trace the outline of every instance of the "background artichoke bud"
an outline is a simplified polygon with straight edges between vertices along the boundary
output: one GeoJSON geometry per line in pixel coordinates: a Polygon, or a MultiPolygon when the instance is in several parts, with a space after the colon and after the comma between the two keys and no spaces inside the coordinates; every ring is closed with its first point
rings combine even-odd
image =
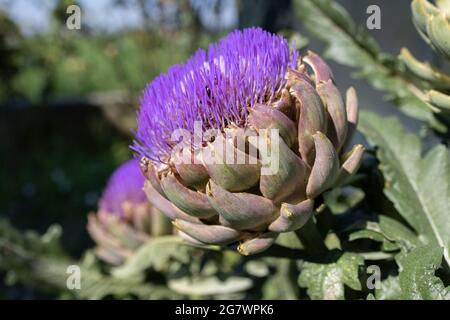
{"type": "Polygon", "coordinates": [[[120,265],[149,238],[172,233],[172,227],[168,218],[158,210],[152,206],[146,201],[146,197],[142,189],[144,184],[144,178],[140,171],[138,161],[134,160],[130,160],[118,168],[111,177],[104,191],[99,204],[98,212],[89,214],[87,229],[92,238],[97,244],[95,251],[99,258],[113,265],[120,265]]]}
{"type": "MultiPolygon", "coordinates": [[[[429,62],[422,62],[418,60],[412,55],[408,49],[403,47],[398,57],[409,74],[416,78],[419,85],[415,95],[427,105],[433,113],[439,114],[439,118],[448,123],[450,111],[450,78],[445,71],[432,66],[429,62]]],[[[415,0],[411,2],[412,15],[414,24],[417,30],[422,37],[434,50],[448,61],[450,60],[450,25],[448,16],[449,14],[450,3],[448,0],[436,1],[436,5],[426,0],[415,0]]]]}
{"type": "Polygon", "coordinates": [[[275,241],[279,233],[294,231],[302,227],[313,216],[315,199],[325,191],[348,180],[357,170],[362,158],[363,148],[360,144],[347,151],[357,124],[358,104],[355,90],[351,87],[346,94],[346,103],[334,83],[332,72],[324,60],[310,51],[302,61],[294,47],[292,51],[284,38],[253,28],[234,32],[217,44],[211,45],[207,53],[199,50],[186,64],[173,67],[167,75],[161,75],[150,84],[144,93],[138,117],[138,127],[134,149],[142,158],[141,167],[148,180],[144,188],[150,202],[172,219],[182,238],[196,245],[227,245],[239,242],[238,251],[245,255],[256,254],[270,247],[275,241]],[[171,132],[181,128],[190,134],[185,155],[172,151],[171,132]],[[218,134],[198,142],[192,140],[210,130],[216,130],[218,134]],[[174,164],[181,159],[197,160],[197,163],[174,164]],[[202,133],[194,132],[200,127],[202,133]]]}

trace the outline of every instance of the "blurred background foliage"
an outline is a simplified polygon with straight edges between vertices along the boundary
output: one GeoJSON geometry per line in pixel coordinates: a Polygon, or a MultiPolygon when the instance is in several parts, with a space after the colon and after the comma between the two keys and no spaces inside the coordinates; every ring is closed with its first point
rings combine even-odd
{"type": "MultiPolygon", "coordinates": [[[[68,16],[64,10],[73,1],[60,1],[52,12],[50,25],[47,32],[24,36],[18,27],[3,10],[0,16],[1,26],[2,65],[2,88],[0,99],[3,103],[40,103],[52,99],[74,97],[79,97],[95,91],[126,90],[134,94],[139,94],[146,82],[176,62],[182,61],[198,47],[205,47],[215,36],[202,31],[193,13],[189,16],[180,15],[177,27],[158,28],[129,30],[120,30],[113,32],[96,32],[83,24],[79,31],[68,30],[64,24],[68,16]]],[[[111,5],[120,6],[119,2],[111,5]]]]}
{"type": "MultiPolygon", "coordinates": [[[[59,223],[63,230],[62,245],[72,257],[77,258],[92,244],[85,230],[87,212],[94,210],[109,174],[121,163],[132,156],[128,147],[132,141],[131,130],[134,126],[134,113],[138,105],[139,94],[148,82],[171,65],[183,61],[199,47],[205,48],[230,30],[250,26],[260,26],[269,31],[302,30],[300,22],[293,9],[295,1],[241,0],[116,0],[88,1],[54,0],[41,3],[30,0],[0,0],[0,181],[0,218],[6,218],[18,229],[33,229],[42,234],[52,224],[59,223]],[[65,9],[71,4],[79,4],[82,14],[80,30],[68,30],[65,23],[68,16],[65,9]]],[[[429,58],[430,50],[419,50],[425,47],[412,26],[409,16],[409,0],[397,1],[384,11],[385,1],[342,1],[359,23],[365,23],[367,5],[375,3],[383,8],[383,31],[370,31],[385,49],[397,51],[392,36],[404,38],[403,45],[415,48],[420,57],[436,61],[435,55],[429,58]],[[392,32],[392,26],[397,26],[396,33],[392,32]]],[[[395,108],[386,107],[389,103],[380,103],[382,94],[374,92],[367,84],[350,79],[349,68],[330,63],[341,86],[345,87],[352,83],[365,98],[363,108],[376,109],[382,113],[396,113],[395,108]]],[[[0,298],[44,298],[48,296],[25,285],[6,286],[0,272],[0,298]]],[[[320,52],[324,45],[312,41],[311,48],[320,52]]],[[[413,129],[418,128],[418,122],[403,119],[413,129]]],[[[301,37],[297,44],[303,46],[307,40],[301,37]]]]}
{"type": "MultiPolygon", "coordinates": [[[[14,1],[0,0],[0,155],[0,218],[9,220],[18,229],[33,229],[42,234],[51,224],[58,223],[63,227],[62,245],[74,258],[93,245],[85,230],[87,212],[96,209],[98,199],[109,175],[121,163],[132,156],[129,146],[139,94],[148,82],[173,64],[182,62],[198,48],[205,48],[242,21],[242,25],[263,25],[275,31],[285,26],[276,21],[289,7],[290,1],[269,2],[259,1],[260,10],[254,10],[253,1],[217,0],[200,1],[192,0],[139,0],[127,1],[117,0],[92,2],[84,1],[56,0],[39,4],[31,0],[14,1]],[[80,30],[68,30],[66,26],[66,8],[72,4],[80,5],[82,15],[80,30]]],[[[0,272],[0,298],[31,298],[48,297],[32,287],[19,285],[5,286],[0,272]]]]}

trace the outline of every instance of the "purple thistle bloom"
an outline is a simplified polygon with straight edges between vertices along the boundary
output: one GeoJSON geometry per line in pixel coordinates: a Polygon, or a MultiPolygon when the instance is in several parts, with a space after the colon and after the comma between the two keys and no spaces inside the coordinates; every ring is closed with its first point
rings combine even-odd
{"type": "Polygon", "coordinates": [[[137,116],[138,126],[135,143],[131,148],[140,155],[157,162],[166,162],[171,150],[170,136],[175,129],[186,129],[193,134],[195,121],[201,121],[204,129],[222,129],[231,123],[244,128],[247,124],[248,108],[258,103],[271,103],[278,97],[286,82],[285,75],[289,68],[296,68],[298,56],[296,49],[290,52],[287,40],[280,36],[274,35],[259,28],[251,28],[241,31],[234,31],[217,43],[209,46],[207,52],[200,49],[185,63],[171,67],[168,72],[157,77],[147,86],[141,98],[141,106],[137,116]]]}
{"type": "Polygon", "coordinates": [[[144,184],[144,177],[141,172],[139,166],[139,162],[135,159],[131,159],[116,169],[110,178],[99,202],[99,210],[104,211],[124,218],[124,214],[122,206],[126,201],[134,205],[147,202],[145,194],[142,189],[144,184]]]}

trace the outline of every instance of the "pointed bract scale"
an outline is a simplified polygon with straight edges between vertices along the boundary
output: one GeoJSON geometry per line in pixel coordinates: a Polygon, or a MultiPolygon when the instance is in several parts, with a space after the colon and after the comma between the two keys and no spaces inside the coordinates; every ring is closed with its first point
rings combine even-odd
{"type": "Polygon", "coordinates": [[[225,245],[239,240],[244,234],[234,229],[219,225],[213,225],[197,224],[190,222],[176,219],[173,223],[176,228],[191,237],[197,240],[202,243],[207,244],[214,244],[225,245]]]}
{"type": "Polygon", "coordinates": [[[145,176],[152,186],[156,192],[158,192],[162,197],[166,198],[164,192],[161,187],[160,183],[160,179],[156,168],[149,162],[147,162],[148,160],[142,157],[141,162],[141,168],[145,176]]]}
{"type": "Polygon", "coordinates": [[[123,204],[124,210],[128,213],[124,216],[126,217],[126,221],[130,223],[136,230],[146,233],[151,233],[151,222],[152,214],[161,215],[159,212],[155,212],[151,211],[149,204],[147,203],[137,205],[133,205],[128,202],[123,204]]]}
{"type": "Polygon", "coordinates": [[[102,246],[97,246],[95,249],[95,253],[97,257],[111,265],[116,266],[118,266],[122,264],[126,261],[127,257],[131,256],[131,252],[124,253],[123,251],[102,246]]]}
{"type": "Polygon", "coordinates": [[[269,225],[268,230],[276,232],[288,232],[297,230],[300,228],[311,218],[313,210],[314,204],[314,200],[308,199],[296,204],[282,203],[279,217],[269,225]]]}
{"type": "Polygon", "coordinates": [[[439,10],[434,6],[430,4],[427,0],[413,0],[411,3],[411,9],[414,23],[417,28],[424,34],[426,34],[426,30],[427,20],[428,16],[439,14],[439,10]]]}
{"type": "Polygon", "coordinates": [[[420,35],[425,41],[428,44],[438,51],[438,49],[430,38],[430,33],[429,35],[430,30],[428,25],[430,18],[440,15],[441,13],[439,8],[432,4],[427,0],[413,0],[411,3],[411,7],[413,22],[417,30],[420,35]]]}
{"type": "Polygon", "coordinates": [[[249,124],[257,130],[262,129],[278,129],[280,135],[288,146],[291,147],[297,139],[297,129],[294,122],[290,119],[283,113],[272,107],[263,105],[257,105],[251,109],[248,119],[249,124]]]}
{"type": "Polygon", "coordinates": [[[339,170],[339,174],[334,184],[338,185],[344,184],[356,173],[360,166],[364,152],[364,147],[359,144],[354,146],[347,154],[345,154],[342,161],[343,163],[339,170]]]}
{"type": "Polygon", "coordinates": [[[327,126],[327,117],[325,109],[321,99],[314,87],[307,81],[299,78],[289,92],[296,98],[300,105],[300,113],[298,125],[298,135],[299,151],[303,160],[311,166],[315,158],[314,143],[312,136],[316,131],[326,132],[327,126]]]}
{"type": "Polygon", "coordinates": [[[267,232],[256,237],[244,241],[238,246],[238,250],[242,255],[247,256],[259,253],[264,251],[274,244],[275,241],[278,236],[278,233],[271,232],[267,232]]]}
{"type": "Polygon", "coordinates": [[[434,90],[430,90],[426,92],[426,101],[428,102],[440,112],[446,113],[450,113],[450,96],[441,92],[434,90]]]}
{"type": "Polygon", "coordinates": [[[303,56],[303,61],[305,62],[313,69],[315,77],[316,86],[322,82],[323,82],[330,81],[328,80],[334,81],[333,73],[332,72],[327,63],[319,56],[313,52],[308,50],[308,54],[304,57],[303,56]]]}
{"type": "Polygon", "coordinates": [[[308,169],[306,164],[285,144],[283,139],[279,139],[274,144],[270,137],[259,137],[264,140],[268,150],[264,152],[260,152],[260,156],[264,164],[263,170],[267,170],[266,174],[261,174],[260,181],[260,190],[264,197],[273,200],[276,204],[295,194],[296,200],[303,200],[306,196],[305,192],[308,176],[308,169]]]}
{"type": "Polygon", "coordinates": [[[313,137],[315,145],[316,155],[315,159],[308,182],[306,190],[307,196],[308,198],[312,199],[314,198],[327,189],[333,184],[337,176],[339,169],[339,160],[338,155],[331,141],[321,132],[317,132],[313,137]]]}
{"type": "Polygon", "coordinates": [[[423,62],[420,61],[412,55],[412,54],[407,48],[403,47],[400,52],[398,58],[409,72],[415,76],[421,79],[430,83],[431,87],[440,90],[446,90],[450,89],[450,76],[438,69],[434,67],[427,61],[423,62]]]}
{"type": "Polygon", "coordinates": [[[287,86],[285,87],[289,88],[293,86],[297,81],[302,80],[307,82],[313,86],[314,86],[314,82],[310,77],[305,71],[304,65],[301,65],[301,68],[295,69],[289,68],[285,76],[287,80],[287,86]]]}
{"type": "Polygon", "coordinates": [[[160,194],[153,186],[149,181],[146,181],[144,185],[144,191],[148,199],[152,205],[165,214],[172,220],[177,219],[181,219],[193,222],[194,223],[199,223],[198,219],[187,214],[181,210],[160,194]]]}
{"type": "Polygon", "coordinates": [[[317,90],[322,99],[323,102],[330,117],[330,122],[328,126],[327,135],[330,139],[337,150],[339,152],[346,140],[348,123],[347,122],[347,115],[343,100],[341,95],[338,89],[331,80],[325,81],[327,82],[322,82],[317,86],[317,90]]]}
{"type": "Polygon", "coordinates": [[[200,218],[207,218],[212,216],[216,214],[216,212],[209,203],[205,194],[200,192],[189,189],[179,182],[175,175],[170,173],[161,178],[161,186],[165,193],[168,199],[176,206],[184,212],[195,217],[200,218]]]}
{"type": "Polygon", "coordinates": [[[284,87],[281,92],[281,96],[280,99],[273,104],[273,108],[281,112],[289,118],[291,119],[295,119],[295,109],[291,106],[293,106],[293,102],[290,95],[288,90],[284,87]]]}
{"type": "Polygon", "coordinates": [[[116,217],[110,215],[110,217],[116,219],[110,222],[108,226],[108,230],[113,236],[119,240],[122,246],[128,249],[133,250],[137,249],[141,245],[149,238],[145,234],[133,228],[129,224],[124,223],[116,217]]]}
{"type": "Polygon", "coordinates": [[[140,169],[139,162],[135,159],[130,159],[119,166],[111,175],[106,186],[103,191],[98,203],[98,211],[108,212],[112,215],[123,218],[128,218],[131,212],[127,211],[127,204],[132,206],[136,204],[143,204],[147,202],[145,195],[142,189],[145,179],[145,177],[140,169]]]}
{"type": "Polygon", "coordinates": [[[88,220],[87,229],[89,234],[94,241],[102,246],[112,247],[112,248],[116,249],[120,248],[120,243],[117,239],[107,232],[105,228],[99,220],[96,215],[92,213],[88,215],[88,220]]]}
{"type": "Polygon", "coordinates": [[[429,16],[427,22],[427,34],[431,43],[436,50],[440,53],[444,55],[448,59],[450,59],[450,25],[446,15],[440,14],[439,15],[429,16]]]}
{"type": "MultiPolygon", "coordinates": [[[[236,159],[236,163],[240,164],[241,162],[237,162],[239,158],[239,161],[243,159],[246,161],[243,163],[249,163],[250,159],[252,159],[253,163],[258,164],[258,161],[256,149],[252,148],[249,144],[249,139],[251,139],[258,136],[256,129],[249,126],[244,128],[237,127],[233,125],[224,129],[224,136],[226,137],[229,147],[233,146],[238,150],[234,154],[234,159],[236,159]]],[[[233,152],[229,153],[233,155],[233,152]]],[[[225,157],[228,155],[226,153],[225,157]]]]}
{"type": "Polygon", "coordinates": [[[183,232],[179,230],[177,230],[177,234],[180,238],[189,243],[193,245],[199,246],[203,246],[206,244],[194,238],[183,232]]]}
{"type": "Polygon", "coordinates": [[[92,238],[97,244],[95,251],[96,255],[101,259],[111,264],[115,265],[119,265],[123,263],[133,252],[124,247],[118,238],[111,234],[107,227],[104,226],[103,222],[98,220],[98,215],[90,214],[88,217],[88,224],[87,228],[88,232],[92,238]]]}
{"type": "Polygon", "coordinates": [[[207,185],[206,192],[209,201],[219,214],[221,223],[223,224],[239,230],[258,230],[262,226],[266,226],[274,219],[277,209],[272,201],[261,196],[248,193],[231,193],[217,185],[214,181],[210,180],[207,185]]]}
{"type": "Polygon", "coordinates": [[[343,147],[340,151],[345,151],[350,144],[356,131],[358,120],[358,100],[355,89],[351,86],[346,93],[346,107],[348,126],[346,139],[343,147]]]}
{"type": "Polygon", "coordinates": [[[450,13],[450,0],[435,0],[434,2],[437,7],[441,13],[445,14],[448,16],[450,13]]]}
{"type": "Polygon", "coordinates": [[[187,151],[183,150],[183,152],[180,152],[174,156],[175,169],[183,181],[186,186],[195,188],[199,190],[205,189],[204,187],[209,178],[208,173],[206,169],[203,165],[199,156],[198,152],[194,153],[187,151]]]}
{"type": "Polygon", "coordinates": [[[139,167],[144,177],[147,178],[148,174],[149,167],[151,166],[151,161],[147,158],[145,156],[141,156],[139,160],[139,167]]]}
{"type": "Polygon", "coordinates": [[[249,155],[237,149],[234,144],[220,135],[215,138],[214,142],[203,148],[202,158],[204,165],[208,172],[212,180],[228,191],[241,191],[246,190],[257,184],[259,180],[260,166],[257,159],[250,159],[249,155]],[[244,159],[243,164],[238,164],[236,159],[244,159]]]}

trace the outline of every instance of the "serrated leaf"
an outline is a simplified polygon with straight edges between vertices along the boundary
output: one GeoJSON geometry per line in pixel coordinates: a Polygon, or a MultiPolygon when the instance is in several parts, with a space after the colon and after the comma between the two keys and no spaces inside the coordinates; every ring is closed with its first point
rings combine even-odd
{"type": "Polygon", "coordinates": [[[367,80],[374,88],[387,92],[399,105],[401,110],[408,115],[420,120],[427,121],[431,126],[440,131],[445,131],[446,127],[437,120],[429,106],[425,101],[424,95],[417,86],[400,72],[396,58],[385,53],[381,53],[375,40],[371,37],[361,28],[355,28],[353,20],[343,7],[331,0],[295,0],[294,5],[297,13],[301,18],[309,32],[319,39],[326,42],[328,46],[324,56],[336,61],[341,64],[359,69],[358,76],[367,80]]]}
{"type": "Polygon", "coordinates": [[[337,300],[344,299],[344,284],[355,290],[361,290],[362,286],[359,280],[359,267],[365,263],[363,257],[357,254],[347,253],[343,253],[336,262],[327,264],[321,264],[310,262],[303,262],[300,267],[299,286],[307,288],[308,295],[311,299],[330,300],[337,300]]]}
{"type": "Polygon", "coordinates": [[[174,236],[165,236],[163,237],[153,238],[141,246],[124,264],[116,268],[111,272],[114,276],[122,278],[137,276],[145,270],[151,268],[157,271],[163,272],[166,271],[171,261],[176,260],[185,263],[189,262],[191,253],[197,249],[188,245],[178,237],[174,236]]]}
{"type": "Polygon", "coordinates": [[[203,277],[196,277],[192,278],[188,277],[170,279],[168,284],[171,289],[179,294],[191,296],[211,296],[232,294],[248,290],[253,286],[252,280],[248,278],[232,276],[224,279],[220,279],[216,276],[203,277]]]}
{"type": "Polygon", "coordinates": [[[424,300],[422,299],[441,300],[446,300],[450,299],[450,287],[445,288],[442,280],[435,276],[435,272],[441,264],[442,258],[442,249],[435,246],[423,246],[413,250],[404,257],[402,261],[403,270],[401,271],[399,277],[402,291],[404,299],[424,300]]]}
{"type": "Polygon", "coordinates": [[[361,239],[368,239],[376,241],[381,242],[385,241],[386,239],[381,233],[373,231],[374,230],[363,229],[365,230],[359,230],[354,232],[349,235],[349,241],[353,241],[361,239]]]}
{"type": "Polygon", "coordinates": [[[275,272],[268,276],[262,287],[262,299],[267,300],[273,299],[290,300],[296,300],[299,296],[299,289],[296,283],[296,278],[298,277],[298,273],[295,260],[283,259],[265,258],[263,261],[275,272]]]}
{"type": "Polygon", "coordinates": [[[352,241],[365,238],[380,242],[383,242],[383,250],[388,251],[396,250],[401,247],[407,250],[409,250],[421,244],[421,243],[416,234],[398,221],[387,216],[381,215],[377,215],[378,220],[377,222],[371,221],[366,221],[364,224],[363,229],[352,232],[349,236],[349,240],[352,241]]]}
{"type": "Polygon", "coordinates": [[[146,299],[171,298],[180,298],[177,294],[162,285],[147,283],[141,283],[139,278],[119,279],[110,277],[101,273],[90,252],[86,254],[83,261],[75,261],[68,258],[61,248],[59,241],[61,232],[59,228],[50,228],[48,232],[42,236],[34,232],[21,232],[17,230],[4,220],[0,220],[0,270],[7,272],[9,279],[23,283],[39,286],[40,289],[59,294],[67,298],[98,299],[108,296],[119,298],[135,296],[146,299]],[[67,285],[69,275],[67,271],[69,266],[78,266],[80,270],[80,289],[69,289],[67,285]]]}
{"type": "Polygon", "coordinates": [[[420,244],[420,241],[415,233],[398,221],[392,218],[382,215],[378,215],[378,227],[381,232],[386,238],[386,239],[395,243],[407,249],[413,248],[420,244]]]}
{"type": "Polygon", "coordinates": [[[399,278],[395,276],[390,276],[385,279],[381,281],[379,289],[375,289],[375,298],[378,300],[400,300],[402,297],[401,289],[400,287],[399,278]]]}
{"type": "Polygon", "coordinates": [[[161,284],[156,284],[149,282],[143,283],[141,279],[135,278],[120,279],[100,274],[101,273],[88,269],[81,269],[81,290],[72,290],[76,297],[86,299],[101,299],[108,296],[112,296],[115,298],[126,298],[136,296],[142,299],[155,299],[180,298],[180,296],[170,290],[165,286],[161,284]]]}
{"type": "Polygon", "coordinates": [[[60,243],[61,232],[61,227],[58,225],[51,225],[43,235],[40,235],[33,231],[29,230],[22,232],[16,229],[6,220],[0,218],[0,247],[3,243],[5,244],[12,243],[25,249],[30,250],[37,254],[38,253],[57,256],[64,256],[64,253],[60,243]]]}
{"type": "Polygon", "coordinates": [[[349,235],[349,241],[352,241],[360,239],[368,239],[382,243],[381,252],[368,252],[360,253],[364,256],[365,260],[381,260],[393,257],[389,252],[400,250],[400,246],[394,242],[392,242],[387,239],[381,234],[377,232],[370,230],[360,230],[355,232],[354,232],[349,235]]]}
{"type": "Polygon", "coordinates": [[[450,242],[450,182],[449,178],[450,164],[450,157],[447,149],[441,145],[436,146],[422,159],[421,154],[421,145],[419,139],[412,134],[406,132],[398,120],[394,118],[381,118],[372,113],[362,113],[359,128],[373,145],[378,146],[377,155],[380,161],[380,167],[386,180],[384,191],[387,197],[391,200],[398,211],[415,230],[422,243],[445,248],[444,254],[446,261],[450,264],[449,246],[450,242]]]}

